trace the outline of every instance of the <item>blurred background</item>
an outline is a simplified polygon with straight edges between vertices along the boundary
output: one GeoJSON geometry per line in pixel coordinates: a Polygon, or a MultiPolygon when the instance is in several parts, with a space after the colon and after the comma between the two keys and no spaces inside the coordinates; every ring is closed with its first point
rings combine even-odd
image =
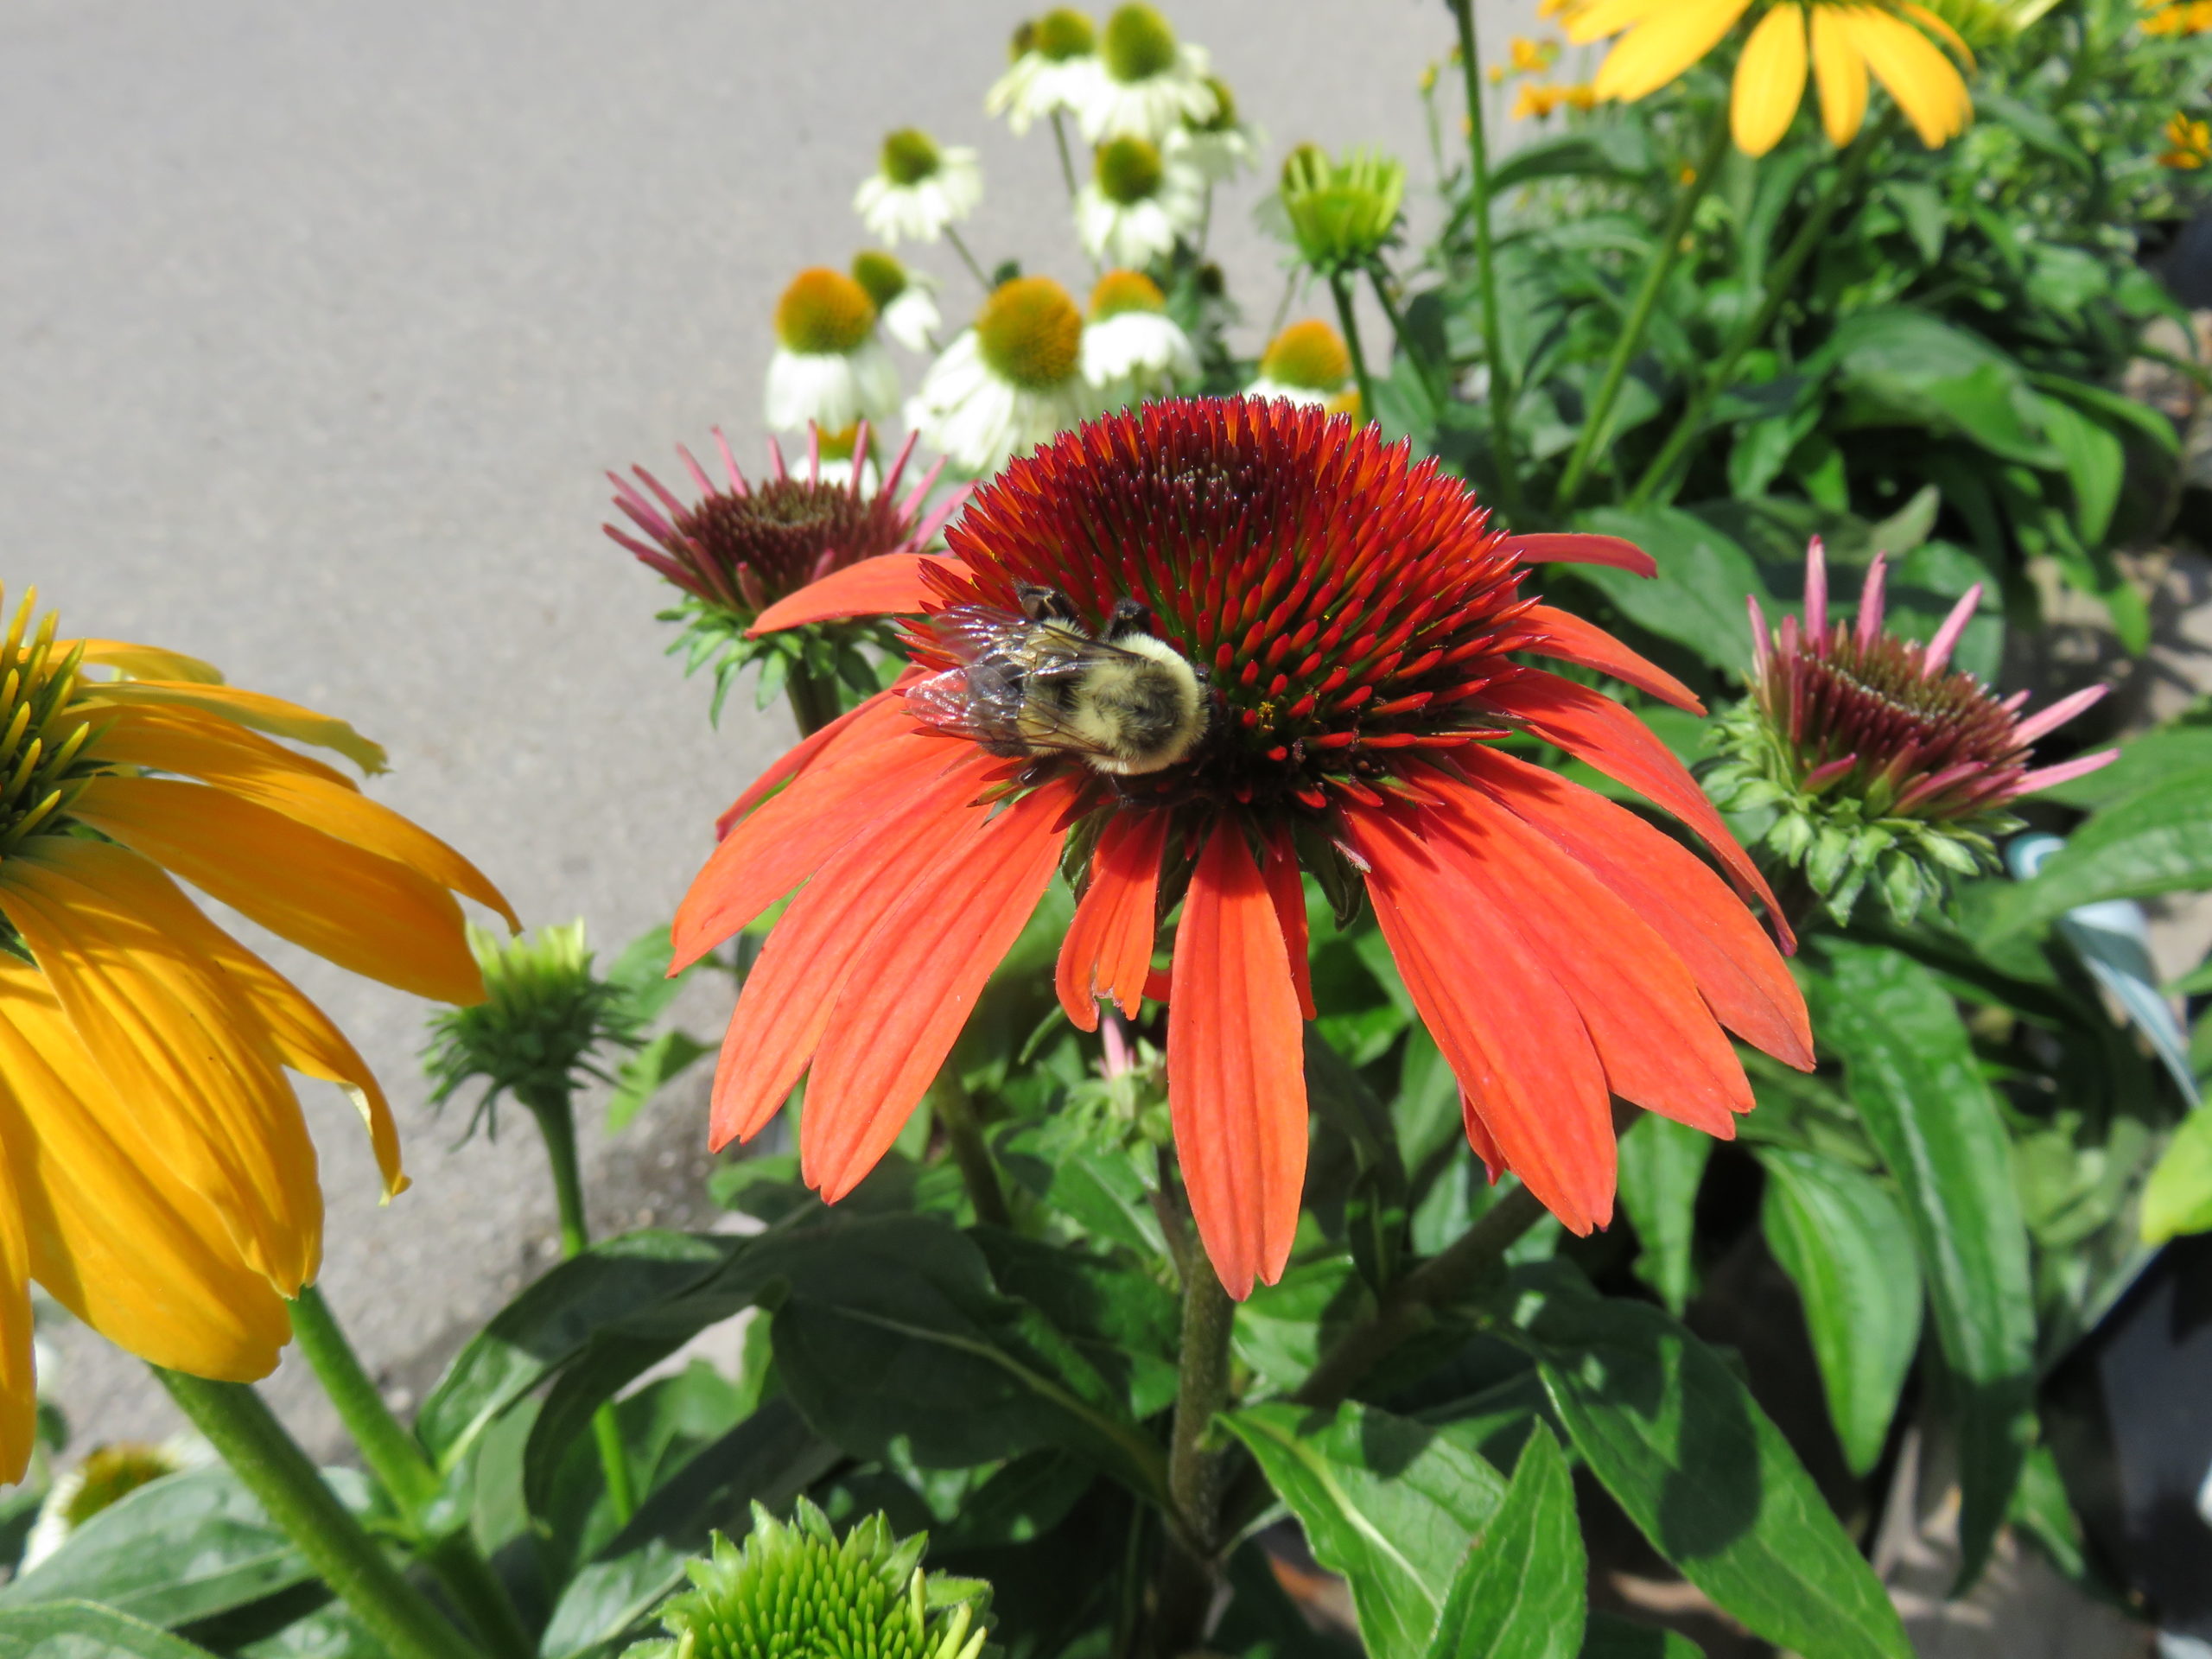
{"type": "MultiPolygon", "coordinates": [[[[236,683],[340,715],[389,747],[393,771],[371,789],[477,861],[533,926],[582,916],[603,958],[667,917],[711,842],[713,817],[791,737],[782,704],[759,715],[741,690],[710,734],[707,685],[664,658],[665,588],[602,537],[607,468],[666,467],[721,425],[748,468],[763,461],[760,394],[777,295],[800,266],[845,264],[867,241],[849,204],[887,128],[911,125],[981,149],[987,195],[964,232],[979,256],[1077,281],[1084,276],[1048,134],[1015,141],[981,108],[1025,4],[768,6],[753,0],[201,1],[14,0],[0,12],[0,311],[9,339],[0,391],[0,493],[11,523],[0,579],[60,607],[64,631],[156,642],[213,660],[236,683]]],[[[396,1406],[419,1397],[465,1335],[558,1252],[534,1128],[512,1113],[499,1140],[463,1139],[467,1100],[432,1119],[417,1061],[428,1005],[349,976],[227,917],[334,1015],[375,1065],[400,1112],[415,1190],[381,1209],[365,1138],[336,1090],[306,1083],[330,1207],[324,1285],[396,1406]]],[[[1255,353],[1284,278],[1250,213],[1288,145],[1377,143],[1408,161],[1412,244],[1436,223],[1417,79],[1452,44],[1450,13],[1430,0],[1174,0],[1170,21],[1204,47],[1268,141],[1263,170],[1222,191],[1212,245],[1249,315],[1234,345],[1255,353]]],[[[587,1103],[583,1128],[595,1229],[706,1224],[703,1066],[610,1141],[587,1103]]],[[[168,1432],[175,1419],[141,1367],[80,1328],[59,1329],[57,1386],[79,1445],[168,1432]]],[[[280,1373],[272,1395],[314,1450],[338,1450],[311,1385],[280,1373]]],[[[941,280],[950,327],[978,296],[948,248],[899,249],[941,280]]],[[[1488,58],[1534,16],[1534,0],[1491,0],[1479,9],[1488,58]]],[[[697,991],[688,1025],[719,1031],[721,984],[697,991]]]]}

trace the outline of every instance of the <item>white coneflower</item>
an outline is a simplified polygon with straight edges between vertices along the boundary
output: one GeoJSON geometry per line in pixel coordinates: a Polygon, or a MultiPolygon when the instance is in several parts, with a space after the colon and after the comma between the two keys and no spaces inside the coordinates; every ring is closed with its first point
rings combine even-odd
{"type": "Polygon", "coordinates": [[[1151,396],[1173,391],[1180,380],[1194,378],[1199,371],[1196,349],[1186,334],[1167,314],[1164,293],[1151,278],[1135,270],[1120,270],[1107,272],[1094,288],[1090,304],[1090,322],[1083,335],[1082,362],[1084,374],[1109,405],[1138,403],[1151,396]]]}
{"type": "Polygon", "coordinates": [[[981,170],[972,147],[938,145],[928,135],[915,129],[903,129],[887,135],[881,144],[878,169],[860,185],[853,205],[871,232],[893,245],[901,239],[934,241],[973,211],[982,198],[981,170]]]}
{"type": "Polygon", "coordinates": [[[1146,4],[1123,4],[1109,17],[1099,43],[1098,61],[1102,73],[1073,91],[1072,105],[1086,139],[1094,143],[1118,137],[1136,137],[1157,146],[1182,122],[1210,120],[1217,108],[1217,96],[1208,83],[1209,58],[1204,48],[1180,43],[1160,13],[1146,4]]]}
{"type": "Polygon", "coordinates": [[[25,1573],[54,1553],[79,1527],[130,1492],[157,1479],[210,1463],[213,1454],[206,1442],[193,1435],[181,1435],[162,1443],[113,1442],[95,1446],[80,1463],[55,1478],[41,1503],[37,1516],[26,1537],[17,1571],[25,1573]]]}
{"type": "Polygon", "coordinates": [[[883,332],[906,348],[918,352],[934,349],[934,334],[942,323],[935,296],[937,279],[908,268],[891,255],[879,251],[865,251],[855,257],[850,271],[854,278],[866,290],[877,308],[883,332]]]}
{"type": "Polygon", "coordinates": [[[1034,123],[1064,111],[1075,111],[1093,97],[1104,72],[1096,54],[1096,30],[1089,16],[1079,11],[1062,7],[1022,24],[1013,37],[1011,66],[986,94],[985,112],[994,117],[1004,115],[1012,131],[1021,136],[1034,123]]]}
{"type": "Polygon", "coordinates": [[[881,422],[897,411],[900,390],[897,369],[878,335],[876,307],[859,282],[832,269],[816,267],[799,272],[780,298],[774,318],[779,346],[772,358],[766,378],[765,410],[767,425],[773,430],[799,434],[810,424],[833,433],[853,426],[864,418],[881,422]]]}
{"type": "Polygon", "coordinates": [[[972,327],[962,333],[928,371],[906,412],[908,424],[964,472],[979,476],[995,472],[1010,458],[1103,410],[1103,400],[1082,374],[1083,315],[1064,287],[1049,277],[1029,276],[1003,283],[986,302],[972,327]]]}
{"type": "Polygon", "coordinates": [[[1296,404],[1323,407],[1332,412],[1360,415],[1360,401],[1349,350],[1336,327],[1319,319],[1309,319],[1289,325],[1272,341],[1260,361],[1258,377],[1246,389],[1248,396],[1285,399],[1296,404]]]}
{"type": "Polygon", "coordinates": [[[1211,185],[1223,182],[1255,166],[1262,139],[1256,128],[1239,121],[1237,107],[1230,88],[1217,78],[1209,76],[1205,82],[1216,99],[1215,114],[1204,120],[1186,118],[1169,132],[1161,148],[1167,164],[1188,167],[1211,185]]]}
{"type": "Polygon", "coordinates": [[[1195,233],[1205,215],[1204,182],[1192,168],[1165,162],[1158,148],[1142,138],[1120,136],[1100,145],[1095,154],[1092,180],[1078,192],[1075,206],[1078,238],[1092,257],[1109,265],[1145,268],[1166,259],[1180,239],[1195,233]]]}

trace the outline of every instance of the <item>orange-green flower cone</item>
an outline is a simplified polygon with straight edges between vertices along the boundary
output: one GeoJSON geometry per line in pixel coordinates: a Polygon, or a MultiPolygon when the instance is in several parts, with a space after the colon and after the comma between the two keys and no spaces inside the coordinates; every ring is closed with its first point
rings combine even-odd
{"type": "Polygon", "coordinates": [[[320,1009],[191,902],[174,876],[341,965],[443,1001],[474,1002],[483,993],[454,893],[514,917],[494,886],[453,849],[359,791],[341,772],[272,740],[283,736],[337,751],[368,772],[382,770],[383,752],[341,721],[271,696],[230,687],[208,664],[154,645],[58,639],[51,614],[32,632],[27,599],[0,639],[0,1479],[21,1478],[35,1421],[27,1284],[34,1280],[95,1329],[153,1363],[213,1378],[249,1381],[271,1370],[289,1329],[284,1304],[320,1268],[322,1211],[315,1150],[287,1070],[338,1084],[363,1114],[388,1198],[405,1187],[392,1113],[364,1059],[320,1009]]]}

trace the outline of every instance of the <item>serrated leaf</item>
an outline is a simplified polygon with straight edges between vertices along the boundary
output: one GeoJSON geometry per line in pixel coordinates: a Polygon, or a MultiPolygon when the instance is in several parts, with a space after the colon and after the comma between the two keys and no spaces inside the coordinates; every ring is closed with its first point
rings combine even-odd
{"type": "Polygon", "coordinates": [[[1447,1595],[1427,1659],[1575,1659],[1584,1647],[1586,1564],[1568,1464],[1548,1426],[1538,1422],[1522,1451],[1501,1506],[1468,1549],[1447,1595]]]}
{"type": "Polygon", "coordinates": [[[1506,1482],[1473,1448],[1471,1430],[1455,1425],[1433,1427],[1351,1402],[1327,1414],[1279,1402],[1227,1413],[1222,1420],[1253,1453],[1274,1490],[1298,1516],[1317,1561],[1347,1578],[1363,1637],[1372,1659],[1423,1659],[1467,1544],[1496,1514],[1505,1496],[1506,1482]]]}
{"type": "Polygon", "coordinates": [[[1829,1408],[1848,1466],[1863,1476],[1878,1461],[1918,1341],[1923,1303],[1920,1272],[1903,1208],[1878,1181],[1855,1168],[1811,1152],[1768,1147],[1758,1153],[1768,1176],[1762,1220],[1769,1248],[1797,1287],[1829,1408]]]}
{"type": "Polygon", "coordinates": [[[1808,991],[1820,1038],[1845,1058],[1847,1090],[1904,1197],[1945,1359],[1961,1382],[1961,1584],[1971,1583],[1981,1570],[2018,1478],[2024,1450],[2036,1331],[2028,1237],[2012,1173],[2011,1142],[1953,1001],[1927,969],[1900,953],[1880,947],[1835,942],[1824,947],[1825,971],[1808,974],[1808,991]]]}

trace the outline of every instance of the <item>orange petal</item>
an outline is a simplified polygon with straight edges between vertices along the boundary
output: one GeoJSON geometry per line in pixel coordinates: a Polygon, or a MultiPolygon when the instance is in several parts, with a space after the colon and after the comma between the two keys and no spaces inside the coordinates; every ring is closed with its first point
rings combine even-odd
{"type": "Polygon", "coordinates": [[[1305,891],[1293,838],[1288,827],[1279,822],[1270,824],[1266,834],[1263,872],[1286,946],[1292,978],[1302,1018],[1310,1020],[1319,1018],[1312,993],[1310,953],[1305,891]]]}
{"type": "Polygon", "coordinates": [[[1274,904],[1235,819],[1217,823],[1201,853],[1185,901],[1174,946],[1175,1001],[1170,1015],[1166,1060],[1171,1116],[1178,1154],[1200,1237],[1223,1286],[1238,1300],[1249,1295],[1255,1278],[1270,1285],[1280,1280],[1296,1231],[1309,1137],[1300,1020],[1274,904]]]}
{"type": "Polygon", "coordinates": [[[874,556],[831,572],[764,609],[747,632],[751,638],[804,624],[852,618],[920,613],[934,591],[925,583],[925,566],[958,566],[960,562],[924,555],[895,553],[874,556]]]}
{"type": "Polygon", "coordinates": [[[1109,998],[1133,1018],[1142,1000],[1155,942],[1155,913],[1160,861],[1172,815],[1165,811],[1119,811],[1107,821],[1093,855],[1089,883],[1075,912],[1058,960],[1055,985],[1063,1008],[1077,1028],[1090,1032],[1097,1028],[1096,998],[1109,998]]]}
{"type": "Polygon", "coordinates": [[[1541,961],[1525,945],[1489,896],[1475,889],[1449,861],[1437,859],[1410,828],[1382,811],[1363,810],[1346,815],[1359,851],[1370,866],[1366,883],[1382,933],[1417,1008],[1504,1161],[1569,1230],[1583,1235],[1610,1220],[1616,1178],[1616,1146],[1604,1071],[1573,1002],[1541,961]]]}
{"type": "Polygon", "coordinates": [[[1061,820],[1078,786],[1062,779],[1044,785],[988,820],[880,919],[860,952],[866,967],[847,979],[816,1055],[800,1135],[803,1174],[829,1203],[850,1192],[887,1151],[943,1065],[985,984],[1029,919],[1055,870],[1065,834],[1061,820]]]}
{"type": "Polygon", "coordinates": [[[1751,1110],[1754,1098],[1734,1052],[1707,1009],[1687,967],[1656,932],[1568,855],[1480,791],[1439,779],[1427,818],[1432,854],[1458,849],[1457,867],[1543,961],[1573,1001],[1599,1058],[1611,1091],[1640,1106],[1724,1139],[1733,1138],[1733,1114],[1751,1110]]]}
{"type": "Polygon", "coordinates": [[[1703,715],[1705,706],[1681,682],[1607,632],[1578,617],[1548,605],[1530,607],[1522,620],[1541,632],[1542,638],[1518,649],[1589,668],[1618,679],[1688,713],[1703,715]]]}
{"type": "Polygon", "coordinates": [[[101,758],[198,779],[273,809],[351,845],[410,867],[430,880],[496,911],[518,931],[521,924],[502,894],[477,868],[443,842],[388,807],[367,798],[345,775],[235,724],[197,709],[144,708],[105,711],[96,746],[101,758]]]}
{"type": "Polygon", "coordinates": [[[1522,564],[1548,563],[1598,564],[1624,569],[1647,579],[1656,576],[1657,564],[1651,555],[1624,538],[1583,533],[1545,533],[1510,537],[1503,546],[1522,564]]]}
{"type": "MultiPolygon", "coordinates": [[[[845,743],[869,741],[898,721],[911,726],[904,718],[903,702],[895,687],[870,697],[793,747],[768,768],[716,819],[716,836],[726,836],[735,823],[760,802],[788,781],[824,760],[832,750],[842,750],[845,743]]],[[[898,683],[902,685],[920,676],[909,673],[898,683]]]]}
{"type": "Polygon", "coordinates": [[[1688,968],[1706,1003],[1726,1027],[1788,1064],[1809,1071],[1814,1064],[1807,1007],[1783,960],[1750,912],[1714,872],[1692,851],[1615,803],[1551,772],[1484,746],[1471,745],[1454,753],[1454,766],[1474,784],[1571,855],[1656,931],[1688,968]]]}
{"type": "Polygon", "coordinates": [[[993,760],[972,748],[969,755],[906,795],[880,802],[878,818],[827,860],[776,925],[747,981],[725,1037],[713,1085],[709,1147],[717,1151],[733,1138],[749,1139],[773,1116],[810,1064],[844,982],[858,963],[877,921],[928,875],[988,809],[974,804],[993,760]]]}
{"type": "Polygon", "coordinates": [[[0,907],[22,936],[86,1052],[130,1109],[132,1142],[213,1206],[243,1259],[288,1295],[313,1278],[319,1259],[322,1207],[314,1150],[257,1010],[208,958],[208,943],[220,931],[154,865],[129,849],[104,842],[39,842],[0,863],[0,907]]]}
{"type": "Polygon", "coordinates": [[[133,848],[267,928],[346,969],[435,1001],[468,1006],[484,999],[481,970],[467,948],[461,912],[447,890],[406,866],[337,840],[281,813],[214,787],[163,779],[103,775],[86,784],[71,804],[71,815],[133,848]]]}
{"type": "Polygon", "coordinates": [[[1541,671],[1529,671],[1494,685],[1488,695],[1492,703],[1517,718],[1533,734],[1557,745],[1665,809],[1693,830],[1720,861],[1740,892],[1763,901],[1785,950],[1794,949],[1794,939],[1769,885],[1681,762],[1630,711],[1598,692],[1541,671]]]}
{"type": "Polygon", "coordinates": [[[1505,1162],[1473,1099],[1465,1090],[1461,1088],[1459,1094],[1465,1132],[1471,1148],[1484,1165],[1489,1184],[1494,1186],[1506,1169],[1505,1162]]]}
{"type": "Polygon", "coordinates": [[[264,1276],[245,1265],[231,1245],[222,1216],[148,1145],[141,1111],[128,1106],[93,1061],[37,969],[0,957],[0,1158],[21,1201],[31,1274],[73,1313],[130,1352],[158,1364],[222,1380],[253,1381],[272,1371],[290,1332],[283,1301],[264,1276]]]}
{"type": "Polygon", "coordinates": [[[676,912],[671,973],[681,971],[757,918],[766,908],[803,882],[855,834],[880,820],[885,804],[947,768],[968,749],[953,741],[906,728],[864,747],[858,738],[830,753],[732,828],[695,879],[676,912]]]}

